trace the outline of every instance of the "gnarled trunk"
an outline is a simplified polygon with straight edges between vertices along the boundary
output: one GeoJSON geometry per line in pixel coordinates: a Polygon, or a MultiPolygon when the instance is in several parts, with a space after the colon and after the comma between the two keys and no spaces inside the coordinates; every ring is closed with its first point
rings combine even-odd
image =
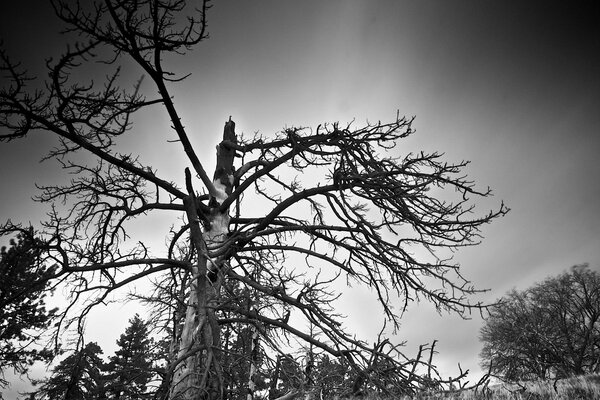
{"type": "Polygon", "coordinates": [[[222,143],[217,148],[217,165],[213,180],[212,196],[209,200],[209,212],[202,215],[205,228],[202,232],[198,206],[191,182],[191,174],[186,169],[186,182],[189,196],[183,201],[190,226],[191,241],[197,252],[197,261],[192,270],[192,276],[185,318],[181,334],[178,353],[169,392],[169,400],[203,399],[216,399],[222,397],[222,368],[220,362],[220,331],[214,311],[217,304],[221,280],[218,274],[224,261],[216,257],[211,257],[211,253],[219,249],[225,242],[228,234],[229,218],[228,210],[220,211],[220,206],[232,191],[234,179],[233,166],[235,151],[228,143],[236,144],[235,123],[229,120],[225,125],[222,143]]]}

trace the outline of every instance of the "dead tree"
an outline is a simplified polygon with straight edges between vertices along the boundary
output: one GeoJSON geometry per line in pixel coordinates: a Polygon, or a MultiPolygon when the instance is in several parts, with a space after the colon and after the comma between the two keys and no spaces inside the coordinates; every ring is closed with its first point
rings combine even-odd
{"type": "MultiPolygon", "coordinates": [[[[255,326],[263,345],[281,353],[282,340],[292,337],[334,357],[343,358],[358,369],[367,368],[370,360],[385,358],[398,376],[414,377],[413,366],[419,359],[391,357],[380,345],[371,346],[344,330],[334,304],[339,294],[334,288],[347,282],[372,287],[386,319],[397,328],[403,310],[416,297],[428,300],[441,309],[461,314],[483,305],[470,303],[468,296],[476,292],[451,258],[452,250],[480,242],[480,227],[508,212],[504,205],[486,213],[475,213],[475,198],[490,196],[490,189],[479,190],[462,174],[467,162],[449,163],[438,153],[411,153],[400,156],[396,145],[412,133],[412,120],[397,115],[391,122],[363,126],[324,124],[311,129],[291,128],[274,135],[245,138],[236,136],[234,121],[227,120],[216,157],[216,169],[211,179],[192,145],[170,88],[186,76],[177,76],[163,65],[167,55],[181,55],[207,38],[206,27],[207,0],[197,10],[183,0],[98,1],[81,3],[53,0],[56,14],[80,40],[59,58],[48,63],[49,79],[42,85],[32,85],[27,72],[4,52],[0,53],[0,70],[5,83],[0,92],[0,139],[5,142],[40,133],[56,135],[59,144],[48,151],[73,178],[68,184],[42,187],[38,200],[51,206],[43,229],[45,261],[56,265],[56,280],[71,292],[70,306],[63,310],[57,333],[71,326],[81,327],[91,309],[136,282],[154,281],[161,290],[172,335],[171,360],[165,374],[164,396],[170,399],[220,398],[223,390],[220,333],[224,324],[235,322],[255,326]],[[115,138],[135,134],[142,142],[146,133],[132,129],[132,118],[147,107],[160,108],[167,115],[189,167],[175,176],[164,176],[143,161],[143,154],[121,154],[115,138]],[[134,222],[164,214],[175,216],[173,230],[155,234],[169,239],[164,249],[127,236],[134,222]],[[130,90],[123,89],[119,66],[127,63],[149,78],[158,97],[145,98],[139,82],[130,90]],[[227,289],[226,281],[233,281],[261,297],[261,308],[243,307],[227,289]],[[79,80],[89,62],[113,72],[79,80]],[[404,306],[394,311],[389,305],[398,297],[404,306]],[[305,331],[310,325],[317,335],[305,331]]],[[[7,234],[25,228],[6,222],[1,230],[7,234]]],[[[162,139],[153,131],[154,142],[162,139]]]]}

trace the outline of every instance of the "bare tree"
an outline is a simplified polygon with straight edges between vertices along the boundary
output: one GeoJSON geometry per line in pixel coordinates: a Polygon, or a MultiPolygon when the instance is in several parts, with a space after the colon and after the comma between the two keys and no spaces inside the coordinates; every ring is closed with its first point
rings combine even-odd
{"type": "MultiPolygon", "coordinates": [[[[386,319],[397,328],[403,309],[416,297],[431,301],[437,308],[462,314],[483,305],[468,300],[477,290],[461,275],[450,251],[479,243],[481,226],[508,212],[502,203],[497,210],[477,215],[473,198],[489,196],[490,189],[480,191],[461,172],[468,162],[448,163],[437,153],[411,153],[397,159],[390,151],[412,132],[413,120],[397,116],[393,121],[362,126],[325,124],[312,128],[290,128],[271,136],[237,137],[233,120],[226,121],[216,157],[216,169],[211,179],[192,145],[170,88],[183,79],[163,66],[169,55],[181,55],[206,38],[207,0],[197,10],[183,0],[106,0],[89,3],[52,0],[57,15],[81,40],[48,66],[49,78],[41,89],[31,91],[30,76],[3,52],[0,67],[7,84],[0,93],[0,140],[9,141],[40,132],[55,134],[60,144],[47,155],[58,160],[73,179],[67,185],[41,187],[40,201],[52,205],[45,227],[45,261],[57,265],[56,277],[71,291],[71,302],[62,315],[59,330],[75,324],[81,328],[90,309],[133,283],[152,279],[158,286],[172,334],[171,360],[164,374],[164,396],[173,399],[220,398],[223,392],[220,334],[222,326],[233,321],[255,326],[263,344],[280,353],[281,339],[294,338],[364,370],[375,360],[410,387],[417,378],[413,366],[426,361],[389,351],[381,342],[371,346],[345,331],[333,304],[338,295],[332,283],[369,285],[376,294],[386,319]],[[167,115],[189,166],[176,177],[161,176],[156,169],[143,163],[141,154],[121,154],[115,138],[126,134],[145,135],[131,129],[133,117],[142,109],[159,106],[167,115]],[[150,219],[159,214],[179,215],[183,222],[164,234],[169,240],[164,250],[127,236],[135,219],[150,219]],[[121,86],[120,65],[137,69],[149,78],[159,97],[147,98],[141,94],[141,80],[128,91],[121,86]],[[236,282],[261,298],[261,308],[243,306],[228,289],[227,281],[236,282]],[[84,66],[93,63],[113,71],[102,84],[81,78],[84,66]],[[390,306],[397,297],[403,303],[398,311],[390,306]],[[92,156],[96,164],[77,156],[82,153],[92,156]],[[175,184],[184,176],[185,188],[175,184]],[[316,334],[305,331],[310,325],[316,334]]],[[[3,232],[19,230],[20,226],[6,223],[3,232]]]]}

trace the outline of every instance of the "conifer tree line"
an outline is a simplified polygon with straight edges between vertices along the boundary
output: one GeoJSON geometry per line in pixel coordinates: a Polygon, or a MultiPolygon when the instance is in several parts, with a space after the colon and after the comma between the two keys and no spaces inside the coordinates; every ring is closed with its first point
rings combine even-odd
{"type": "Polygon", "coordinates": [[[90,342],[81,347],[81,349],[70,354],[56,365],[48,378],[37,382],[39,389],[30,395],[32,399],[70,399],[74,400],[97,399],[116,399],[127,400],[152,398],[149,392],[151,382],[157,379],[156,371],[160,360],[160,352],[155,343],[149,336],[148,324],[136,315],[129,321],[129,325],[117,341],[117,351],[106,361],[102,358],[103,350],[96,342],[90,342]]]}
{"type": "MultiPolygon", "coordinates": [[[[70,352],[50,370],[48,378],[34,381],[38,389],[27,394],[27,399],[48,400],[54,399],[75,400],[114,399],[125,400],[158,399],[165,374],[167,340],[153,340],[148,321],[142,320],[137,314],[129,321],[129,325],[116,343],[118,347],[114,354],[105,361],[103,349],[94,341],[83,345],[79,351],[70,352]]],[[[322,353],[316,354],[312,348],[300,349],[294,354],[269,356],[262,348],[256,349],[252,347],[252,331],[243,325],[239,329],[232,327],[224,335],[224,346],[226,350],[224,378],[224,399],[245,400],[249,398],[275,399],[300,390],[317,393],[321,398],[330,399],[350,394],[350,389],[357,378],[352,368],[322,353]],[[250,392],[249,381],[253,362],[256,366],[253,388],[250,392]],[[253,352],[259,353],[254,359],[253,352]]],[[[387,384],[383,378],[380,382],[372,380],[366,389],[382,392],[387,384]]]]}

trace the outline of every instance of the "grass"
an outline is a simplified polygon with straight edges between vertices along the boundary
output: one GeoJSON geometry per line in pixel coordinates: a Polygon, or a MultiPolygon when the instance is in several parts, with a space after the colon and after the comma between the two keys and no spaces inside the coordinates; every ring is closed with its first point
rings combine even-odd
{"type": "Polygon", "coordinates": [[[436,400],[440,399],[457,400],[600,400],[600,375],[584,375],[555,381],[551,380],[547,381],[525,382],[513,384],[500,384],[479,389],[478,391],[472,390],[450,393],[430,393],[406,398],[401,400],[436,400]]]}
{"type": "MultiPolygon", "coordinates": [[[[439,392],[423,393],[413,396],[406,396],[397,399],[400,400],[513,400],[600,400],[600,375],[587,375],[558,380],[556,382],[552,380],[548,381],[526,382],[515,384],[507,384],[503,383],[476,390],[469,390],[453,392],[439,392]]],[[[393,399],[375,396],[365,396],[361,400],[391,400],[393,399]]]]}

